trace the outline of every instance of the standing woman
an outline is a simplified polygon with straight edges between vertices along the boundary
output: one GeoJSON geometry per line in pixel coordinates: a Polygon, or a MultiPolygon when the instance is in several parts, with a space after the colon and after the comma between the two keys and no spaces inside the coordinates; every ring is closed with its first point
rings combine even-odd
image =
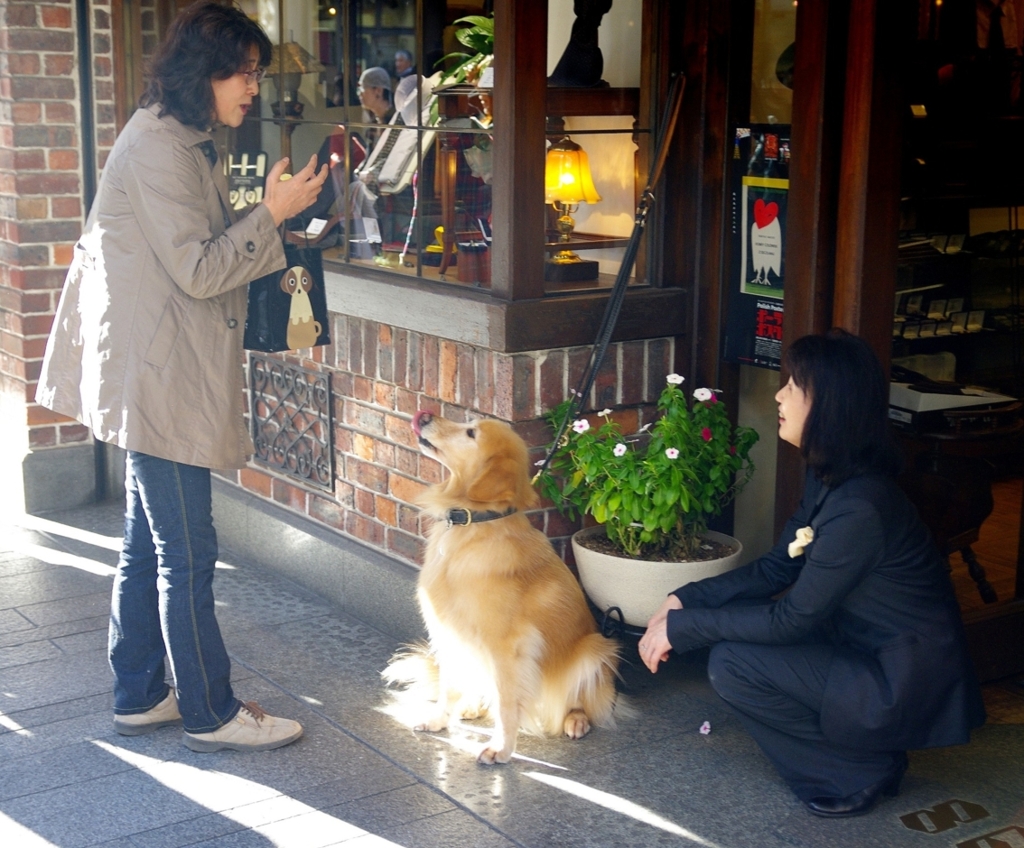
{"type": "Polygon", "coordinates": [[[744,567],[676,589],[652,619],[638,647],[645,663],[653,673],[672,650],[683,652],[710,644],[709,675],[713,687],[731,706],[797,796],[815,816],[840,817],[864,814],[882,795],[895,796],[908,763],[906,750],[964,743],[985,718],[980,691],[967,651],[960,614],[947,570],[924,524],[894,480],[900,457],[888,431],[888,380],[866,342],[839,329],[822,336],[807,336],[794,343],[784,357],[791,379],[778,393],[780,438],[798,447],[808,466],[803,500],[772,551],[744,567]]]}
{"type": "Polygon", "coordinates": [[[230,687],[230,663],[215,616],[212,584],[218,551],[212,520],[210,470],[242,468],[253,449],[243,421],[242,340],[249,281],[286,266],[278,225],[313,202],[327,173],[315,174],[315,158],[290,180],[280,181],[288,160],[278,161],[268,175],[264,201],[240,218],[228,202],[228,187],[209,131],[216,125],[240,127],[271,57],[271,44],[262,29],[236,8],[205,1],[189,7],[173,23],[153,62],[142,108],[133,114],[111,151],[83,234],[77,245],[46,350],[36,398],[41,405],[84,422],[98,439],[127,449],[125,534],[113,590],[108,656],[114,673],[114,727],[121,734],[135,735],[182,722],[184,743],[194,751],[271,749],[293,742],[303,733],[299,723],[267,715],[254,703],[240,703],[230,687]],[[165,684],[165,654],[169,658],[177,692],[165,684]]]}

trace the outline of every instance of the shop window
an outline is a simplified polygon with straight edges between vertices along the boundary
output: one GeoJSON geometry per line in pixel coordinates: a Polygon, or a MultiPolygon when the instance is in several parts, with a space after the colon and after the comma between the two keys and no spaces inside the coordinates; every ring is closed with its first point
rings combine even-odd
{"type": "MultiPolygon", "coordinates": [[[[270,161],[287,154],[298,167],[314,153],[331,167],[331,177],[315,206],[289,224],[290,239],[319,243],[329,266],[380,271],[500,293],[507,299],[608,288],[620,268],[649,151],[650,121],[639,114],[643,74],[641,41],[646,0],[616,0],[604,16],[599,29],[604,68],[595,87],[548,86],[545,115],[515,115],[515,121],[547,120],[533,135],[550,145],[567,138],[588,152],[596,193],[586,201],[530,209],[517,187],[501,196],[492,188],[494,135],[511,130],[494,122],[493,104],[512,87],[489,72],[453,81],[452,71],[473,49],[459,42],[459,30],[493,15],[493,0],[250,0],[246,8],[273,37],[277,57],[262,85],[259,109],[239,135],[236,155],[264,150],[270,161]],[[492,278],[512,271],[492,266],[495,206],[503,215],[545,218],[534,248],[544,281],[507,279],[492,287],[492,278]],[[581,266],[559,271],[551,260],[569,250],[581,256],[581,266]],[[575,221],[568,245],[557,221],[567,211],[575,221]]],[[[552,74],[565,50],[576,20],[573,0],[533,3],[548,15],[547,71],[552,74]]],[[[632,276],[635,284],[650,284],[642,260],[632,276]]]]}

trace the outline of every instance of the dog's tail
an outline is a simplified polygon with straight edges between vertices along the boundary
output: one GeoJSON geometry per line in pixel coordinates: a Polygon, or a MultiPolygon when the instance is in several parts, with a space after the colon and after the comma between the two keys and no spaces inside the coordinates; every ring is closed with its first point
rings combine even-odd
{"type": "Polygon", "coordinates": [[[616,643],[598,633],[594,633],[587,636],[579,645],[577,666],[579,670],[577,681],[577,696],[584,711],[594,725],[607,728],[615,728],[616,703],[617,697],[615,682],[618,675],[618,668],[620,660],[619,650],[616,643]]]}
{"type": "Polygon", "coordinates": [[[428,643],[424,640],[404,646],[393,654],[387,666],[381,673],[386,685],[413,692],[427,700],[438,700],[439,674],[437,661],[428,643]]]}
{"type": "Polygon", "coordinates": [[[532,722],[526,729],[536,732],[541,731],[549,735],[561,735],[566,715],[573,710],[582,710],[593,725],[608,728],[615,728],[617,692],[615,683],[620,659],[618,649],[614,642],[595,632],[580,639],[575,648],[558,670],[546,676],[543,682],[541,695],[531,716],[532,722]]]}

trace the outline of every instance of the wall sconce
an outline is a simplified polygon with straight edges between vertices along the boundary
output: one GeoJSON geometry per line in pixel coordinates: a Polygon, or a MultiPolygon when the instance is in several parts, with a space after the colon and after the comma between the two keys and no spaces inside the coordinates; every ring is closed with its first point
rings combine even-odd
{"type": "Polygon", "coordinates": [[[565,245],[556,253],[547,259],[545,266],[545,279],[552,281],[576,281],[595,280],[598,275],[598,262],[590,260],[583,260],[569,248],[575,224],[571,214],[577,211],[579,202],[594,203],[601,201],[593,183],[587,154],[579,145],[567,137],[552,145],[547,152],[545,172],[545,202],[551,204],[560,215],[556,223],[559,245],[565,245]]]}
{"type": "Polygon", "coordinates": [[[302,116],[304,105],[299,99],[298,91],[303,75],[307,73],[318,73],[325,70],[324,65],[297,42],[288,42],[281,45],[274,45],[271,61],[267,68],[267,76],[273,79],[278,91],[278,99],[271,103],[275,121],[282,127],[282,155],[291,158],[291,136],[296,126],[295,122],[302,116]]]}

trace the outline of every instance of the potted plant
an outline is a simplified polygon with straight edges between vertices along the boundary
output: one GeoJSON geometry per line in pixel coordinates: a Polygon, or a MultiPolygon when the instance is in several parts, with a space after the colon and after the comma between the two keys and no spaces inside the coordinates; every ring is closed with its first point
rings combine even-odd
{"type": "MultiPolygon", "coordinates": [[[[598,525],[574,534],[573,547],[584,589],[598,608],[619,606],[627,623],[643,626],[669,592],[686,582],[719,573],[737,564],[742,547],[737,540],[708,530],[708,523],[723,511],[750,479],[755,468],[748,455],[759,436],[751,427],[732,427],[723,404],[713,389],[697,388],[688,406],[682,376],[670,373],[658,402],[659,418],[635,435],[625,436],[607,408],[596,415],[604,421],[595,428],[587,418],[575,419],[565,431],[538,483],[543,493],[568,517],[591,516],[598,525]],[[591,554],[597,552],[599,563],[593,566],[591,554]],[[611,586],[597,584],[607,576],[611,586]],[[639,570],[630,560],[644,563],[639,570]]],[[[568,400],[547,415],[557,433],[572,405],[568,400]]]]}
{"type": "MultiPolygon", "coordinates": [[[[438,90],[461,86],[475,87],[480,83],[485,71],[492,66],[494,49],[494,17],[467,16],[456,20],[456,24],[464,23],[468,25],[457,30],[455,34],[456,39],[475,53],[458,52],[450,53],[438,60],[435,67],[456,59],[458,63],[444,71],[437,85],[438,90]]],[[[473,119],[482,129],[490,129],[493,120],[491,94],[478,91],[469,98],[473,106],[481,113],[473,119]]],[[[439,108],[436,102],[431,106],[431,122],[436,125],[439,120],[439,108]]]]}
{"type": "Polygon", "coordinates": [[[456,30],[455,36],[458,41],[470,49],[474,53],[456,52],[445,55],[440,62],[450,59],[461,59],[455,67],[447,71],[441,81],[441,85],[467,84],[475,85],[483,71],[493,63],[494,43],[494,17],[474,16],[466,16],[455,21],[456,24],[465,23],[469,25],[456,30]]]}

